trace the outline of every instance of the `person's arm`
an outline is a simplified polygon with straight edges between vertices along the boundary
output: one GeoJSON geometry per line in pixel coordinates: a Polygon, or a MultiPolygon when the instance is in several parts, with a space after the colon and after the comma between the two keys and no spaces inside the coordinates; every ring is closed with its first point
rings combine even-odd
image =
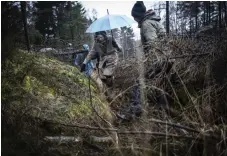
{"type": "Polygon", "coordinates": [[[85,59],[84,59],[83,63],[81,67],[81,72],[85,71],[85,67],[88,62],[93,59],[97,58],[99,62],[99,55],[100,49],[98,48],[100,48],[98,44],[96,42],[93,47],[89,52],[85,59]]]}
{"type": "Polygon", "coordinates": [[[79,54],[88,52],[88,50],[83,49],[81,50],[77,50],[76,53],[73,54],[79,54]]]}
{"type": "Polygon", "coordinates": [[[98,48],[97,44],[94,44],[92,48],[89,52],[84,61],[83,64],[88,64],[86,63],[93,59],[97,58],[97,54],[98,50],[97,48],[98,48]]]}
{"type": "Polygon", "coordinates": [[[145,44],[148,45],[153,43],[157,37],[157,31],[153,24],[149,21],[144,21],[144,22],[141,27],[142,34],[145,40],[145,44]]]}

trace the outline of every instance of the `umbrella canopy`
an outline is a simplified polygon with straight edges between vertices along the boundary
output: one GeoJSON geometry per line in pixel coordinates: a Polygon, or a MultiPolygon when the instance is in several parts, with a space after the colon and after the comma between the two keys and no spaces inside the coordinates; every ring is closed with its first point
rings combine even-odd
{"type": "Polygon", "coordinates": [[[92,33],[102,31],[109,30],[122,27],[126,26],[129,27],[134,23],[135,23],[135,21],[128,17],[124,15],[107,15],[105,16],[104,16],[98,19],[92,23],[86,31],[86,33],[92,33]]]}

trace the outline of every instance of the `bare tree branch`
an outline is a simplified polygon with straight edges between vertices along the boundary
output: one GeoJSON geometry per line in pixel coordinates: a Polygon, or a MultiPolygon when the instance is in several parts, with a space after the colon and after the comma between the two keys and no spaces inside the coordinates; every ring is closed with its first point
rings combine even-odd
{"type": "Polygon", "coordinates": [[[149,119],[149,121],[162,124],[166,124],[170,126],[172,126],[178,128],[184,129],[188,131],[199,133],[202,133],[200,131],[193,129],[189,127],[188,127],[178,124],[168,122],[155,119],[149,119]]]}

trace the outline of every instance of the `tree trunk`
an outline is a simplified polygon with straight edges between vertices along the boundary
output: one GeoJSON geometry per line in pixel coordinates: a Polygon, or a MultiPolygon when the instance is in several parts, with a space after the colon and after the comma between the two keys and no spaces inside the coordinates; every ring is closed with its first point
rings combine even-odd
{"type": "Polygon", "coordinates": [[[210,1],[208,1],[208,24],[212,23],[211,22],[211,14],[210,5],[210,1]]]}
{"type": "Polygon", "coordinates": [[[166,30],[168,36],[169,34],[169,1],[166,1],[166,30]]]}
{"type": "Polygon", "coordinates": [[[74,41],[74,31],[72,26],[71,29],[70,27],[72,41],[74,41]]]}
{"type": "Polygon", "coordinates": [[[222,21],[221,14],[221,1],[218,2],[218,7],[219,11],[218,12],[219,24],[219,28],[221,28],[222,24],[221,19],[222,21]]]}
{"type": "Polygon", "coordinates": [[[177,15],[178,9],[178,3],[176,6],[176,16],[175,20],[176,32],[177,35],[178,31],[178,26],[177,21],[177,17],[178,13],[177,15]]]}
{"type": "Polygon", "coordinates": [[[207,7],[206,5],[207,9],[207,24],[208,26],[210,22],[210,18],[209,14],[210,16],[209,6],[209,2],[207,2],[207,7]]]}
{"type": "Polygon", "coordinates": [[[195,13],[196,11],[195,18],[195,26],[197,32],[198,26],[198,2],[196,0],[195,5],[195,13]]]}
{"type": "Polygon", "coordinates": [[[126,58],[128,58],[128,49],[127,51],[128,47],[128,41],[127,30],[126,33],[126,42],[125,46],[126,52],[126,58]]]}
{"type": "Polygon", "coordinates": [[[21,1],[20,3],[21,5],[22,19],[24,27],[24,32],[26,41],[27,49],[29,52],[30,50],[30,46],[28,34],[27,25],[26,9],[26,1],[21,1]]]}
{"type": "Polygon", "coordinates": [[[223,2],[224,12],[225,12],[224,16],[225,20],[225,26],[227,26],[227,7],[226,2],[223,2]]]}
{"type": "Polygon", "coordinates": [[[204,10],[202,11],[204,11],[203,18],[203,26],[207,25],[206,24],[206,6],[204,1],[203,6],[204,6],[204,10]]]}
{"type": "Polygon", "coordinates": [[[69,16],[71,24],[70,26],[70,30],[72,42],[73,46],[75,45],[73,44],[74,42],[73,43],[74,39],[74,30],[72,22],[73,21],[72,16],[72,6],[71,1],[68,2],[69,8],[69,16]]]}
{"type": "Polygon", "coordinates": [[[205,22],[206,20],[206,25],[209,25],[210,23],[210,12],[209,5],[210,7],[210,2],[205,2],[206,6],[205,4],[206,10],[205,8],[206,12],[206,19],[205,22]]]}
{"type": "Polygon", "coordinates": [[[190,18],[189,23],[190,24],[189,29],[189,34],[191,38],[192,30],[192,22],[191,18],[192,19],[190,14],[190,18]]]}

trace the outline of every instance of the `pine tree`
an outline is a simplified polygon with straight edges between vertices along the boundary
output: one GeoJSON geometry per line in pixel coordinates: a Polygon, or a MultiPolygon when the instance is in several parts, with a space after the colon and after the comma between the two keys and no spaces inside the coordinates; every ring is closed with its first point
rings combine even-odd
{"type": "Polygon", "coordinates": [[[2,23],[1,31],[2,39],[1,43],[2,47],[2,59],[4,60],[14,49],[17,45],[17,43],[18,43],[24,40],[23,33],[23,25],[20,8],[20,3],[12,1],[3,1],[1,2],[2,8],[1,13],[2,13],[1,17],[2,23]]]}
{"type": "Polygon", "coordinates": [[[30,52],[30,46],[28,34],[27,23],[27,14],[26,9],[27,11],[26,7],[27,9],[26,1],[22,1],[20,2],[21,6],[22,18],[24,26],[24,31],[26,42],[28,52],[29,50],[30,52]]]}
{"type": "Polygon", "coordinates": [[[168,35],[169,33],[169,27],[170,29],[169,24],[169,1],[166,1],[166,31],[168,35]]]}
{"type": "Polygon", "coordinates": [[[36,15],[35,24],[35,28],[42,34],[45,39],[54,38],[60,40],[64,40],[66,44],[67,42],[71,42],[74,46],[83,44],[87,39],[89,35],[84,33],[87,27],[87,25],[89,21],[85,16],[86,11],[85,10],[81,3],[78,2],[64,1],[63,2],[59,1],[47,2],[39,1],[34,4],[36,11],[33,13],[36,15]]]}
{"type": "Polygon", "coordinates": [[[53,11],[53,2],[47,2],[39,1],[35,3],[35,7],[37,8],[37,12],[35,12],[35,15],[37,15],[36,24],[35,22],[36,28],[36,29],[40,31],[40,32],[43,36],[45,39],[45,37],[49,38],[50,35],[54,34],[54,30],[56,27],[56,22],[54,18],[53,11]]]}
{"type": "Polygon", "coordinates": [[[65,22],[64,27],[65,25],[65,31],[68,32],[66,38],[71,40],[74,45],[79,44],[84,44],[81,42],[85,42],[83,41],[89,36],[84,34],[85,30],[86,32],[87,24],[89,21],[85,16],[86,11],[85,10],[81,3],[77,2],[68,2],[67,6],[66,7],[66,17],[65,17],[68,21],[69,22],[65,22]]]}

